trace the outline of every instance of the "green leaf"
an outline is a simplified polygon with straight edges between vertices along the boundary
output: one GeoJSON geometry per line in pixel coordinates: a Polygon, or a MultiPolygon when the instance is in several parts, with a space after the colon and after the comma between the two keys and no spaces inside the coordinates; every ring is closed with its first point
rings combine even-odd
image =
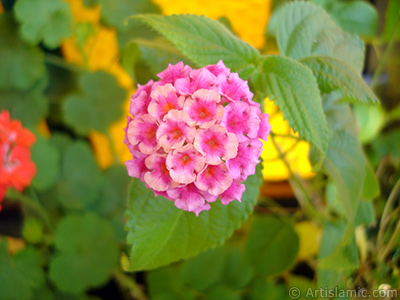
{"type": "Polygon", "coordinates": [[[376,219],[373,204],[371,201],[360,201],[357,210],[355,218],[355,226],[362,225],[370,225],[375,222],[376,219]]]}
{"type": "Polygon", "coordinates": [[[182,277],[185,283],[190,286],[198,290],[203,291],[210,287],[212,285],[216,283],[221,277],[225,261],[225,252],[223,248],[219,247],[217,248],[211,249],[196,256],[191,258],[184,262],[182,273],[182,277]]]}
{"type": "Polygon", "coordinates": [[[212,202],[210,211],[200,213],[198,217],[193,213],[176,208],[173,202],[161,196],[155,197],[153,192],[137,179],[133,180],[129,193],[127,217],[128,243],[132,245],[130,271],[153,269],[197,254],[209,248],[219,245],[232,234],[234,229],[237,229],[252,211],[257,199],[261,182],[261,168],[259,164],[255,175],[249,176],[246,185],[246,190],[242,197],[242,202],[235,201],[225,206],[220,201],[212,202]]]}
{"type": "Polygon", "coordinates": [[[364,47],[362,42],[356,37],[344,32],[332,21],[327,13],[320,7],[314,4],[307,2],[300,1],[290,3],[280,9],[277,17],[275,34],[277,39],[279,49],[281,53],[294,59],[300,59],[314,55],[320,55],[336,57],[337,59],[342,60],[355,67],[357,72],[361,72],[364,59],[364,47]]]}
{"type": "Polygon", "coordinates": [[[169,42],[163,38],[160,37],[152,40],[137,39],[134,41],[137,45],[141,53],[142,58],[149,67],[154,74],[158,74],[159,73],[168,67],[168,64],[175,64],[181,61],[190,66],[195,67],[194,63],[189,60],[180,52],[169,42]]]}
{"type": "Polygon", "coordinates": [[[364,200],[371,200],[378,196],[380,193],[380,188],[378,179],[372,167],[368,161],[366,161],[365,172],[365,179],[363,185],[363,187],[361,193],[361,198],[364,200]]]}
{"type": "Polygon", "coordinates": [[[317,80],[321,93],[325,93],[327,94],[337,89],[342,91],[343,95],[348,98],[354,101],[352,102],[373,103],[378,103],[379,101],[372,91],[357,72],[350,64],[331,56],[310,56],[302,59],[299,61],[309,67],[313,72],[317,80]]]}
{"type": "Polygon", "coordinates": [[[378,14],[375,8],[369,3],[365,1],[349,1],[327,0],[310,0],[314,3],[325,9],[335,23],[343,29],[343,30],[355,35],[364,36],[373,36],[377,33],[378,14]]]}
{"type": "MultiPolygon", "coordinates": [[[[23,91],[15,89],[5,90],[0,90],[0,110],[9,110],[11,118],[20,120],[24,127],[28,127],[32,129],[36,129],[39,122],[45,118],[47,114],[49,106],[48,101],[44,95],[42,84],[36,86],[31,89],[25,90],[23,91]]],[[[1,61],[1,55],[0,58],[1,61]]]]}
{"type": "Polygon", "coordinates": [[[42,41],[50,49],[56,48],[60,45],[62,40],[70,35],[72,26],[72,13],[69,5],[65,2],[61,0],[17,0],[17,1],[14,7],[15,16],[21,25],[20,30],[22,37],[27,41],[33,44],[37,44],[42,41]]]}
{"type": "Polygon", "coordinates": [[[333,271],[352,271],[359,266],[358,259],[358,250],[356,245],[354,231],[352,226],[348,226],[345,221],[342,219],[335,222],[327,222],[324,226],[323,236],[321,240],[319,253],[318,268],[333,271]]]}
{"type": "Polygon", "coordinates": [[[358,130],[357,125],[354,121],[354,115],[350,104],[342,101],[342,94],[338,91],[328,94],[324,94],[322,97],[323,109],[328,122],[328,128],[332,131],[339,131],[343,130],[349,133],[354,136],[358,136],[358,130]]]}
{"type": "Polygon", "coordinates": [[[52,144],[50,140],[46,140],[43,136],[36,134],[37,139],[36,143],[32,147],[32,160],[36,165],[37,169],[37,173],[32,182],[33,187],[40,191],[47,190],[53,186],[59,178],[60,170],[60,155],[56,146],[52,144]]]}
{"type": "Polygon", "coordinates": [[[382,39],[387,42],[393,37],[395,41],[398,41],[400,38],[399,22],[400,18],[400,2],[397,0],[389,0],[389,1],[388,5],[386,9],[384,21],[385,21],[384,27],[382,35],[382,39]]]}
{"type": "Polygon", "coordinates": [[[114,76],[104,72],[99,71],[94,73],[89,73],[83,74],[80,78],[81,93],[68,96],[63,105],[63,111],[66,123],[74,129],[78,133],[84,135],[89,133],[92,129],[103,132],[106,132],[112,122],[117,121],[122,115],[122,104],[126,98],[126,94],[125,90],[118,86],[117,82],[114,76]]]}
{"type": "Polygon", "coordinates": [[[177,15],[169,16],[147,15],[133,16],[147,24],[160,33],[171,42],[185,55],[195,63],[200,66],[217,63],[219,60],[223,60],[225,65],[230,68],[235,72],[243,71],[251,65],[255,65],[259,55],[258,51],[251,46],[232,34],[226,27],[219,22],[208,18],[204,16],[190,15],[177,15]]]}
{"type": "Polygon", "coordinates": [[[91,287],[97,287],[107,282],[113,269],[118,266],[118,245],[111,228],[110,224],[92,213],[84,215],[70,215],[61,220],[58,225],[54,240],[57,251],[50,263],[50,269],[49,274],[50,278],[57,286],[61,291],[75,293],[79,293],[91,287]]]}
{"type": "Polygon", "coordinates": [[[374,140],[380,134],[382,129],[388,122],[390,118],[385,112],[382,106],[368,106],[361,104],[356,104],[352,106],[357,120],[358,134],[361,143],[367,144],[374,140]]]}
{"type": "Polygon", "coordinates": [[[192,289],[185,285],[182,279],[181,273],[182,267],[178,263],[173,265],[155,270],[154,271],[146,272],[147,278],[146,282],[147,282],[149,290],[150,299],[155,300],[168,300],[172,299],[177,300],[196,300],[196,292],[192,289]]]}
{"type": "Polygon", "coordinates": [[[0,241],[0,300],[28,300],[32,298],[33,294],[33,289],[41,286],[44,282],[44,272],[41,266],[42,264],[42,260],[41,253],[37,250],[33,248],[28,248],[19,252],[12,257],[8,254],[7,243],[4,239],[0,241]]]}
{"type": "Polygon", "coordinates": [[[207,300],[219,300],[223,299],[236,300],[241,300],[240,294],[231,287],[222,285],[218,285],[213,287],[207,291],[207,300]]]}
{"type": "Polygon", "coordinates": [[[353,223],[358,204],[363,186],[365,175],[365,166],[366,164],[364,155],[358,142],[355,138],[345,131],[340,131],[338,132],[333,132],[326,155],[324,162],[325,171],[331,176],[337,188],[338,193],[338,197],[343,203],[350,223],[353,223]]]}
{"type": "Polygon", "coordinates": [[[103,178],[92,152],[88,145],[83,142],[76,142],[65,150],[62,160],[62,176],[57,187],[57,195],[58,199],[65,208],[75,210],[92,209],[97,206],[97,202],[100,200],[103,178]]]}
{"type": "Polygon", "coordinates": [[[264,276],[274,276],[282,273],[290,268],[294,263],[299,247],[299,240],[298,236],[291,225],[275,217],[260,217],[255,220],[249,233],[246,249],[247,258],[259,275],[264,276]]]}
{"type": "Polygon", "coordinates": [[[224,284],[233,288],[238,289],[245,287],[251,280],[253,276],[253,270],[247,260],[244,254],[244,250],[240,247],[231,247],[225,246],[226,256],[224,269],[221,278],[224,284]]]}
{"type": "Polygon", "coordinates": [[[17,30],[18,27],[13,20],[10,14],[6,13],[0,15],[0,40],[4,42],[0,48],[0,89],[20,89],[25,90],[30,88],[37,82],[44,77],[46,72],[44,62],[43,52],[37,47],[26,44],[20,39],[17,30]]]}
{"type": "Polygon", "coordinates": [[[323,112],[320,93],[315,79],[311,71],[305,66],[289,58],[281,56],[268,56],[263,59],[253,77],[254,83],[258,90],[262,93],[262,97],[268,97],[276,103],[280,108],[285,119],[289,121],[289,124],[294,130],[299,132],[300,136],[315,146],[321,153],[325,153],[328,143],[328,134],[327,123],[323,112]]]}
{"type": "Polygon", "coordinates": [[[134,15],[148,13],[157,13],[157,14],[161,12],[158,6],[155,5],[152,1],[148,0],[119,0],[117,6],[114,0],[98,0],[100,3],[102,8],[101,12],[104,19],[108,24],[121,30],[127,29],[125,23],[124,25],[124,20],[131,15],[134,15]]]}
{"type": "Polygon", "coordinates": [[[267,280],[264,278],[259,278],[251,287],[249,300],[279,300],[288,299],[288,290],[284,284],[278,284],[271,280],[267,280]]]}

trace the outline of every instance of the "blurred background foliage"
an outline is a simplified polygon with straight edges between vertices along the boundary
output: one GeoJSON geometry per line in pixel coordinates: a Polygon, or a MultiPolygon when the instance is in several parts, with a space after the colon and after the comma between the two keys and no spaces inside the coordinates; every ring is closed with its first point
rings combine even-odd
{"type": "MultiPolygon", "coordinates": [[[[274,17],[286,0],[254,0],[240,1],[218,0],[1,0],[0,5],[0,110],[6,109],[35,133],[38,139],[32,150],[32,157],[37,166],[37,176],[24,194],[9,190],[0,219],[0,299],[219,299],[289,299],[288,291],[293,285],[305,291],[311,286],[375,287],[384,283],[399,288],[399,271],[400,237],[382,254],[382,244],[397,232],[400,153],[400,89],[398,85],[400,78],[400,2],[396,0],[384,1],[363,1],[311,0],[325,9],[338,26],[349,33],[360,36],[367,46],[363,77],[380,97],[382,106],[365,106],[353,105],[351,111],[332,109],[332,117],[353,125],[357,121],[357,132],[379,181],[381,192],[372,179],[369,187],[376,196],[363,204],[358,215],[356,237],[349,246],[350,260],[344,263],[345,269],[335,270],[334,266],[321,267],[316,260],[331,254],[345,233],[344,208],[336,199],[334,184],[312,172],[308,157],[309,145],[296,137],[274,103],[266,99],[264,103],[274,129],[277,146],[268,141],[262,156],[264,181],[255,214],[225,245],[208,251],[181,263],[144,273],[128,274],[123,272],[125,247],[124,216],[129,180],[123,162],[129,159],[129,153],[123,143],[130,96],[134,93],[137,82],[143,84],[171,64],[181,61],[195,66],[164,38],[135,20],[125,21],[131,15],[146,13],[165,14],[204,14],[221,22],[241,38],[267,55],[278,52],[273,35],[274,17]],[[316,200],[322,213],[333,215],[332,221],[323,225],[308,219],[295,200],[296,192],[289,187],[290,173],[281,158],[283,154],[296,175],[300,175],[311,196],[324,193],[324,199],[316,200]],[[384,210],[387,197],[393,206],[384,210]],[[385,228],[378,231],[379,219],[385,228]],[[384,261],[390,252],[392,260],[384,261]]],[[[323,102],[329,112],[329,104],[335,102],[335,95],[323,102]]]]}

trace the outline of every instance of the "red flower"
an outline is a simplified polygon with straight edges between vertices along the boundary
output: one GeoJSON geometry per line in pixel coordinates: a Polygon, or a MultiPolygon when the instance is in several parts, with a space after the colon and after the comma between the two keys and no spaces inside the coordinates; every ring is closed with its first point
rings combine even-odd
{"type": "Polygon", "coordinates": [[[36,166],[31,160],[31,152],[29,147],[36,141],[35,135],[27,129],[23,128],[21,122],[17,120],[10,120],[9,111],[4,111],[0,113],[0,203],[4,199],[7,188],[13,187],[20,191],[30,184],[36,173],[36,166]]]}

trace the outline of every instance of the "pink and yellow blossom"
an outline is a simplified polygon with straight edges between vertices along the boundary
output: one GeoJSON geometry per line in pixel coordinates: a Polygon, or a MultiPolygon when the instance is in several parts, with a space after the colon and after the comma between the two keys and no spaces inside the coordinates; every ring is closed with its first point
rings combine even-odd
{"type": "Polygon", "coordinates": [[[263,145],[259,138],[266,140],[270,130],[267,114],[261,112],[260,105],[252,100],[253,95],[249,90],[247,82],[239,78],[238,73],[233,73],[221,62],[198,69],[192,69],[181,62],[170,66],[158,75],[160,80],[138,87],[137,92],[132,96],[130,112],[132,116],[127,118],[127,123],[125,143],[133,157],[125,163],[129,175],[141,179],[157,196],[161,195],[174,202],[175,206],[180,209],[193,212],[197,215],[202,211],[211,209],[210,203],[219,199],[224,206],[235,200],[240,202],[245,191],[244,181],[254,173],[263,145]]]}

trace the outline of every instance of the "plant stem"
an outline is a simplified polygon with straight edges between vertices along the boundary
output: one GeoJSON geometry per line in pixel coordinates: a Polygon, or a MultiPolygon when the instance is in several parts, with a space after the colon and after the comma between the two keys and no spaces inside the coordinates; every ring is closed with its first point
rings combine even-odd
{"type": "Polygon", "coordinates": [[[378,257],[383,262],[389,253],[394,247],[398,239],[400,239],[400,221],[398,221],[396,228],[391,238],[386,246],[383,250],[378,257]]]}
{"type": "Polygon", "coordinates": [[[128,291],[129,291],[130,296],[134,299],[139,300],[147,300],[147,297],[144,293],[141,288],[135,281],[133,278],[125,274],[122,270],[119,269],[114,271],[113,276],[120,286],[122,288],[128,291]]]}
{"type": "Polygon", "coordinates": [[[398,19],[395,28],[389,41],[388,45],[383,54],[374,73],[372,80],[370,85],[372,90],[375,90],[377,86],[379,78],[383,71],[386,65],[395,44],[396,40],[397,32],[400,26],[400,19],[398,19]]]}
{"type": "Polygon", "coordinates": [[[387,218],[388,219],[391,207],[392,207],[400,191],[400,178],[396,183],[393,189],[390,194],[386,204],[381,218],[379,231],[378,233],[377,242],[378,248],[381,246],[385,229],[386,229],[388,222],[387,218]]]}
{"type": "Polygon", "coordinates": [[[294,191],[296,194],[296,188],[300,195],[297,195],[297,199],[304,210],[308,214],[313,218],[317,220],[322,224],[322,218],[318,210],[314,207],[310,198],[307,191],[301,182],[294,173],[284,155],[278,145],[275,139],[275,134],[271,131],[270,136],[271,140],[278,152],[280,158],[286,166],[291,177],[290,184],[295,187],[294,191]]]}
{"type": "Polygon", "coordinates": [[[50,54],[46,54],[44,58],[44,60],[45,62],[54,66],[74,72],[80,72],[83,70],[75,65],[69,64],[60,57],[55,55],[50,54]]]}
{"type": "Polygon", "coordinates": [[[13,189],[8,189],[6,193],[6,198],[10,200],[18,201],[25,206],[30,209],[34,211],[43,221],[47,228],[48,228],[49,232],[54,232],[54,228],[50,219],[46,211],[41,205],[40,203],[27,196],[23,194],[17,190],[13,189]]]}

